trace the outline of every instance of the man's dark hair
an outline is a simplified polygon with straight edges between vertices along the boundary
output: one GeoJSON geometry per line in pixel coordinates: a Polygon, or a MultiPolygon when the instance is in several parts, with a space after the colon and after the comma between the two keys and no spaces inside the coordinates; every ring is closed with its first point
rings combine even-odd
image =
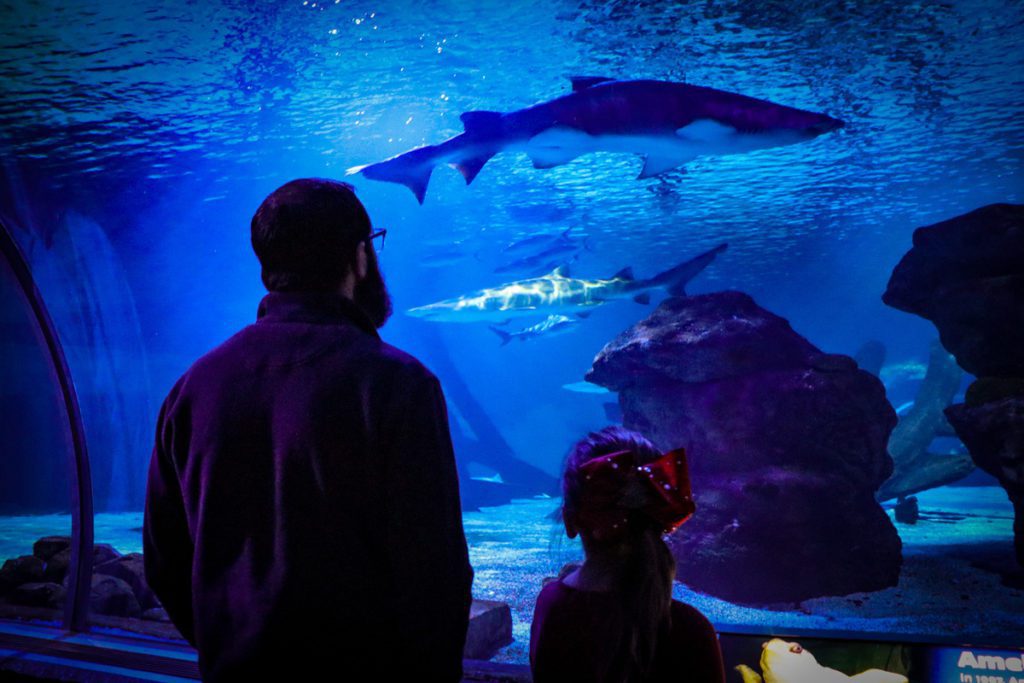
{"type": "Polygon", "coordinates": [[[308,178],[293,180],[278,188],[262,202],[251,221],[251,244],[261,264],[261,279],[269,291],[333,291],[337,288],[354,262],[355,249],[360,242],[369,236],[371,229],[369,216],[350,184],[327,179],[308,178]]]}

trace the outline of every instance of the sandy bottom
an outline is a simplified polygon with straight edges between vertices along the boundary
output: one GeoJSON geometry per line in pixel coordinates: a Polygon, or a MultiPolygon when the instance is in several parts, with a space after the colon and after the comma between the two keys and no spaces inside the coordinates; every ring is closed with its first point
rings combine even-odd
{"type": "MultiPolygon", "coordinates": [[[[738,605],[676,585],[675,597],[700,609],[721,631],[805,634],[817,632],[885,639],[948,641],[1011,647],[1024,646],[1024,587],[1003,577],[1016,571],[1012,558],[1012,509],[1003,490],[997,487],[945,487],[918,495],[922,519],[915,525],[896,524],[904,545],[904,563],[899,585],[882,591],[808,600],[801,603],[760,607],[738,605]]],[[[511,605],[515,642],[497,654],[497,661],[525,663],[528,657],[529,629],[535,600],[545,577],[556,575],[565,563],[582,559],[580,543],[566,539],[560,526],[549,517],[559,500],[547,497],[523,500],[464,514],[464,525],[475,573],[474,595],[479,598],[499,600],[511,605]]],[[[0,524],[0,559],[30,553],[30,543],[42,535],[71,533],[68,515],[5,517],[0,524]]],[[[142,513],[97,514],[96,542],[110,543],[123,552],[141,552],[142,513]]]]}

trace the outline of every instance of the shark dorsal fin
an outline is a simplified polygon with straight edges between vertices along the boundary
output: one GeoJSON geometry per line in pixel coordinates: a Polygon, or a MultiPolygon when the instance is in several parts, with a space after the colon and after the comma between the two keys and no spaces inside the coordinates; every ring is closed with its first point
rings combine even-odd
{"type": "Polygon", "coordinates": [[[631,281],[635,279],[633,272],[632,267],[627,266],[619,271],[613,275],[611,279],[622,279],[626,280],[631,281]]]}
{"type": "Polygon", "coordinates": [[[572,88],[573,92],[578,92],[598,84],[610,81],[617,80],[609,77],[579,76],[571,76],[570,80],[572,84],[572,88]]]}
{"type": "Polygon", "coordinates": [[[567,278],[570,277],[570,269],[568,264],[564,264],[557,267],[552,271],[552,275],[559,277],[563,277],[567,278]]]}
{"type": "Polygon", "coordinates": [[[466,112],[460,115],[460,120],[463,124],[466,133],[484,132],[493,131],[499,127],[502,115],[500,112],[480,110],[466,112]]]}

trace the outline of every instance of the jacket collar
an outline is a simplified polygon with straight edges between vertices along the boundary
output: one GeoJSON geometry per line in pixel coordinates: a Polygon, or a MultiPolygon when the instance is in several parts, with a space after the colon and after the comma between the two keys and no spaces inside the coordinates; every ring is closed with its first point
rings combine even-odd
{"type": "Polygon", "coordinates": [[[269,292],[260,302],[257,313],[257,321],[276,322],[296,322],[316,324],[339,324],[350,323],[369,334],[378,337],[377,330],[369,318],[357,304],[340,294],[321,292],[269,292]]]}

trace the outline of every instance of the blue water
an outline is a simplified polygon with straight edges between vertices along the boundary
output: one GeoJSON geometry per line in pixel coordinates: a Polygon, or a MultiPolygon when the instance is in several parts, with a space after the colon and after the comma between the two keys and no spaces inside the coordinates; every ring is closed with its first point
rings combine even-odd
{"type": "MultiPolygon", "coordinates": [[[[382,335],[435,368],[446,386],[462,381],[517,456],[554,476],[569,445],[588,430],[605,425],[605,396],[566,391],[562,386],[580,381],[603,344],[652,310],[629,301],[606,305],[565,335],[505,346],[484,324],[428,324],[401,315],[405,309],[513,279],[493,272],[502,263],[501,246],[532,233],[572,230],[589,244],[573,266],[576,275],[607,277],[627,264],[646,277],[726,240],[731,246],[690,288],[691,294],[732,288],[746,291],[826,352],[853,353],[868,338],[885,342],[891,367],[920,367],[936,334],[930,323],[885,307],[879,299],[892,268],[909,247],[912,229],[994,202],[1024,202],[1024,6],[1017,2],[752,2],[680,3],[574,2],[380,3],[296,0],[257,6],[242,2],[180,3],[41,0],[0,5],[0,209],[17,223],[22,247],[41,269],[102,252],[74,302],[57,276],[39,284],[72,342],[71,369],[93,395],[91,439],[100,511],[139,510],[149,436],[160,399],[192,360],[253,319],[262,290],[247,231],[252,212],[268,191],[299,175],[339,177],[351,165],[373,162],[460,133],[459,113],[477,109],[508,111],[566,93],[572,74],[688,81],[828,114],[847,121],[845,129],[802,144],[733,156],[703,157],[657,179],[635,180],[641,164],[632,155],[592,154],[552,170],[535,170],[523,154],[499,154],[468,188],[455,170],[437,169],[422,207],[403,186],[354,180],[375,224],[390,229],[381,262],[398,311],[382,335]],[[101,330],[74,331],[83,309],[105,321],[101,330]],[[116,413],[125,433],[99,425],[116,413]]],[[[465,425],[460,406],[453,403],[453,420],[465,425]]]]}

